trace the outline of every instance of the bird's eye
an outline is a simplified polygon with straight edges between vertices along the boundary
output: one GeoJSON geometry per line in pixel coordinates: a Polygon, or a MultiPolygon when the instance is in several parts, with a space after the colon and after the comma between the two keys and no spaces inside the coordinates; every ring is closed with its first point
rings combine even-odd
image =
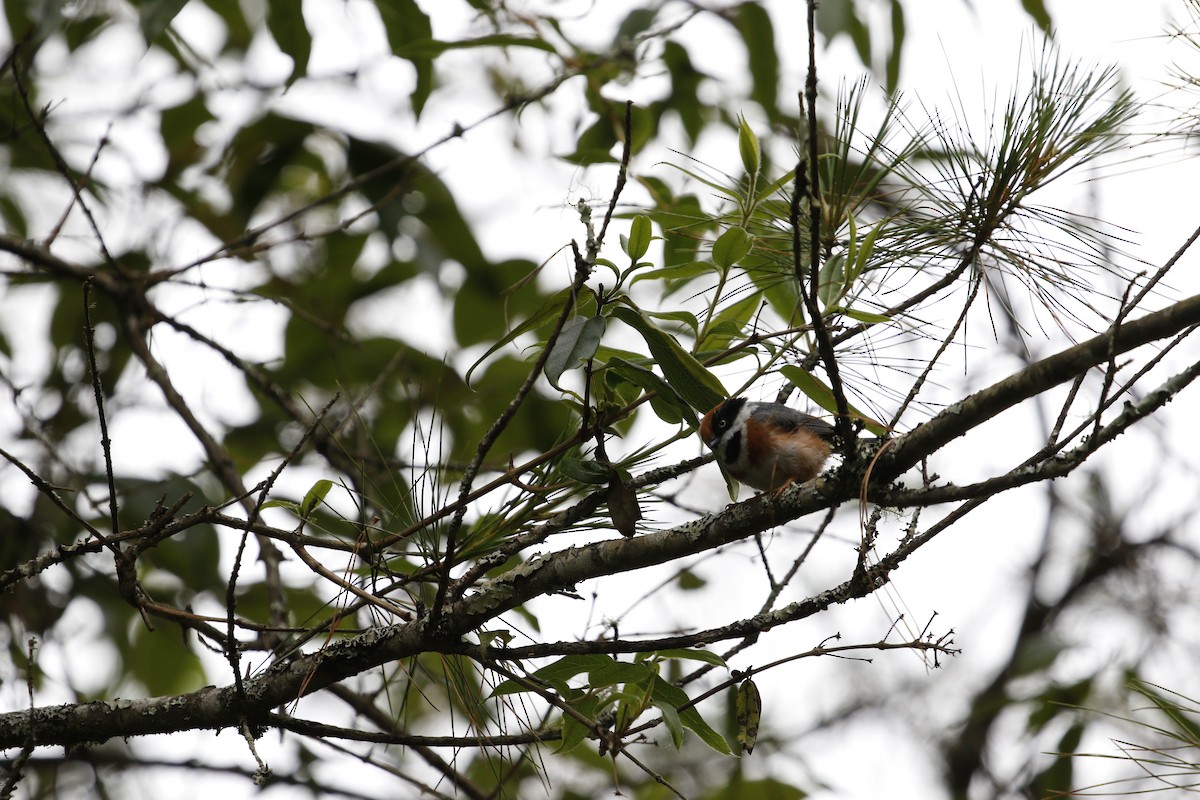
{"type": "Polygon", "coordinates": [[[717,422],[717,427],[720,429],[724,429],[728,427],[728,421],[722,419],[717,422]]]}

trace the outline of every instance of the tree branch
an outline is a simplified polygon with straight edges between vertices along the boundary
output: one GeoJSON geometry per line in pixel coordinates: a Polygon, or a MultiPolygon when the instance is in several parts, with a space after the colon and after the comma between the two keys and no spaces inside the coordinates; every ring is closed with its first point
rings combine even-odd
{"type": "Polygon", "coordinates": [[[947,408],[924,424],[893,440],[891,445],[880,457],[872,474],[880,483],[892,480],[917,463],[978,425],[1023,401],[1065,382],[1107,360],[1111,354],[1122,354],[1135,348],[1175,334],[1193,325],[1200,324],[1200,294],[1133,321],[1125,321],[1118,330],[1110,329],[1084,342],[1043,359],[947,408]]]}

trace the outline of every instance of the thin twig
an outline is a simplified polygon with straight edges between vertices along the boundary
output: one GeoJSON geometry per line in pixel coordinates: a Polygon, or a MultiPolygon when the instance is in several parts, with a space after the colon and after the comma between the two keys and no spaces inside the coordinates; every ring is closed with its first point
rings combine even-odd
{"type": "Polygon", "coordinates": [[[447,529],[445,551],[442,559],[443,569],[430,615],[435,627],[440,617],[450,584],[457,544],[457,539],[465,518],[474,479],[489,451],[518,410],[542,371],[556,340],[575,305],[575,296],[590,274],[583,266],[577,252],[575,281],[572,286],[573,290],[565,303],[545,346],[514,398],[489,429],[479,444],[475,456],[465,472],[460,485],[458,506],[447,529]]]}
{"type": "Polygon", "coordinates": [[[549,96],[564,83],[594,66],[593,60],[577,62],[533,91],[512,95],[501,104],[465,126],[455,122],[449,131],[416,153],[398,156],[374,169],[356,176],[335,189],[305,204],[290,210],[247,231],[240,236],[223,243],[211,252],[189,263],[153,276],[156,281],[165,280],[253,244],[266,233],[304,215],[311,210],[331,203],[362,187],[419,161],[436,149],[463,137],[469,132],[506,113],[549,96]]]}
{"type": "MultiPolygon", "coordinates": [[[[252,527],[259,517],[264,503],[278,478],[302,449],[315,430],[319,428],[325,416],[340,397],[340,393],[335,393],[307,428],[301,438],[281,462],[261,484],[259,495],[248,515],[231,570],[226,589],[227,643],[226,656],[232,670],[238,697],[244,702],[245,697],[240,668],[240,652],[235,634],[235,624],[237,601],[236,587],[244,551],[252,527]]],[[[270,640],[271,633],[266,631],[268,644],[273,644],[270,640]]]]}
{"type": "MultiPolygon", "coordinates": [[[[99,141],[88,166],[83,175],[85,181],[90,182],[92,173],[98,161],[101,154],[110,141],[109,136],[113,123],[110,121],[105,133],[99,141]]],[[[42,242],[43,247],[49,248],[57,238],[67,221],[74,206],[74,196],[72,200],[63,211],[58,221],[42,242]]]]}
{"type": "Polygon", "coordinates": [[[26,675],[26,682],[28,697],[28,705],[31,721],[29,727],[27,740],[16,757],[8,763],[8,774],[4,783],[0,788],[0,800],[9,800],[12,796],[23,775],[24,767],[36,748],[36,728],[32,720],[35,706],[34,691],[38,644],[37,639],[31,636],[28,640],[27,645],[28,649],[26,675]]]}
{"type": "MultiPolygon", "coordinates": [[[[221,443],[200,421],[174,385],[168,372],[154,356],[143,334],[142,321],[145,317],[154,318],[153,312],[142,315],[126,315],[124,329],[126,341],[145,369],[148,378],[158,386],[166,402],[192,433],[204,450],[215,475],[231,494],[237,496],[249,516],[255,507],[231,456],[221,443]]],[[[256,535],[260,559],[264,566],[269,619],[274,627],[286,627],[286,601],[280,566],[283,557],[281,552],[266,536],[256,535]]],[[[143,305],[153,307],[144,294],[138,294],[137,299],[143,305]]]]}
{"type": "Polygon", "coordinates": [[[370,732],[352,728],[348,728],[272,713],[268,718],[274,727],[308,736],[322,738],[326,737],[386,745],[461,748],[480,748],[535,744],[562,740],[562,733],[560,727],[518,734],[498,735],[483,733],[467,736],[443,736],[419,735],[400,732],[370,732]]]}
{"type": "Polygon", "coordinates": [[[978,278],[972,282],[971,289],[964,303],[962,311],[948,333],[943,338],[937,350],[928,361],[921,373],[913,383],[905,398],[886,427],[890,430],[895,430],[902,416],[923,387],[932,371],[952,342],[960,329],[965,324],[967,317],[980,288],[982,281],[978,278]]]}
{"type": "Polygon", "coordinates": [[[841,379],[833,344],[819,305],[822,212],[819,155],[819,132],[816,108],[817,96],[816,37],[815,20],[817,0],[807,0],[808,64],[805,93],[806,98],[807,152],[798,162],[790,213],[794,266],[801,294],[807,308],[819,354],[829,380],[837,411],[835,426],[848,457],[853,449],[853,438],[847,401],[841,379]],[[807,198],[810,230],[808,275],[804,275],[800,230],[800,196],[807,198]]]}
{"type": "MultiPolygon", "coordinates": [[[[559,512],[545,522],[529,531],[511,538],[502,545],[478,560],[455,582],[451,598],[457,600],[487,572],[504,564],[513,556],[544,541],[550,536],[569,529],[592,514],[606,501],[607,489],[600,489],[593,492],[572,506],[559,512]]],[[[687,473],[699,466],[713,460],[713,456],[709,454],[676,464],[650,470],[633,478],[629,485],[635,489],[655,485],[687,473]]]]}
{"type": "Polygon", "coordinates": [[[660,785],[680,800],[687,800],[687,798],[661,775],[656,772],[633,755],[627,748],[623,748],[619,754],[630,761],[660,785]]]}
{"type": "Polygon", "coordinates": [[[111,444],[104,407],[103,390],[95,353],[94,330],[91,318],[91,293],[92,282],[90,279],[83,282],[83,295],[86,347],[101,435],[101,443],[105,465],[109,496],[108,501],[110,517],[111,533],[116,534],[120,532],[116,489],[112,463],[111,444]]]}
{"type": "MultiPolygon", "coordinates": [[[[1134,307],[1129,304],[1129,296],[1137,277],[1127,283],[1120,302],[1117,315],[1110,328],[1110,350],[1097,405],[1102,407],[1106,404],[1118,367],[1116,360],[1116,342],[1122,324],[1134,307]]],[[[1100,433],[1101,415],[1096,413],[1093,431],[1093,439],[1100,433]]]]}
{"type": "MultiPolygon", "coordinates": [[[[39,492],[45,496],[62,512],[70,519],[92,535],[97,541],[113,550],[117,550],[116,546],[96,528],[60,497],[54,487],[43,479],[34,471],[14,455],[0,447],[0,456],[19,469],[26,476],[39,492]]],[[[76,547],[81,545],[77,542],[76,547]]]]}
{"type": "MultiPolygon", "coordinates": [[[[848,653],[870,650],[882,651],[897,650],[912,650],[920,652],[931,652],[957,656],[962,650],[953,647],[952,630],[935,641],[931,641],[919,638],[904,642],[893,642],[881,641],[873,643],[828,646],[825,642],[836,639],[840,640],[840,634],[835,634],[810,650],[783,657],[762,666],[733,671],[733,675],[692,698],[686,703],[676,708],[677,713],[692,708],[707,699],[741,683],[744,679],[801,659],[828,656],[846,658],[848,653]]],[[[629,730],[627,734],[636,734],[655,727],[664,721],[659,717],[629,730]]]]}
{"type": "Polygon", "coordinates": [[[546,343],[525,380],[508,406],[494,422],[478,445],[475,456],[467,468],[461,481],[457,508],[446,531],[446,547],[443,559],[443,571],[430,615],[435,630],[450,586],[458,535],[464,520],[473,483],[481,465],[494,444],[514,416],[542,372],[556,341],[576,303],[576,297],[590,275],[603,242],[607,227],[625,184],[632,146],[632,104],[627,102],[625,142],[617,179],[600,233],[596,238],[588,236],[586,260],[575,247],[575,275],[570,294],[546,343]]]}
{"type": "Polygon", "coordinates": [[[932,505],[971,498],[987,499],[1005,490],[1066,475],[1075,470],[1102,446],[1110,442],[1137,422],[1148,417],[1167,404],[1176,395],[1200,376],[1200,362],[1197,362],[1152,391],[1136,404],[1128,404],[1124,412],[1102,427],[1097,427],[1084,443],[1069,451],[1059,453],[1052,458],[1046,457],[1040,452],[1000,476],[964,486],[947,485],[923,488],[918,490],[893,490],[875,487],[868,495],[872,501],[888,506],[932,505]]]}
{"type": "MultiPolygon", "coordinates": [[[[59,172],[69,185],[73,194],[74,200],[79,206],[87,219],[95,237],[101,253],[106,263],[115,270],[120,271],[119,266],[108,250],[95,218],[84,200],[81,187],[73,176],[70,168],[56,146],[50,138],[37,112],[33,109],[27,88],[20,75],[20,71],[14,62],[12,71],[13,77],[24,107],[36,132],[46,147],[59,172]]],[[[14,48],[14,53],[20,46],[19,42],[14,48]]]]}

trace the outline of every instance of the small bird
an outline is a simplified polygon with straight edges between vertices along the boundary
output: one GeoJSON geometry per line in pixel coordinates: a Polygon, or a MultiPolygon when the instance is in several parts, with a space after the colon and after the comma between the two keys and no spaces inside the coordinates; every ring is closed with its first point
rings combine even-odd
{"type": "Polygon", "coordinates": [[[741,396],[723,401],[705,415],[700,425],[700,436],[733,478],[762,492],[782,490],[793,483],[809,481],[819,474],[831,452],[835,428],[828,422],[781,404],[749,401],[741,396]]]}

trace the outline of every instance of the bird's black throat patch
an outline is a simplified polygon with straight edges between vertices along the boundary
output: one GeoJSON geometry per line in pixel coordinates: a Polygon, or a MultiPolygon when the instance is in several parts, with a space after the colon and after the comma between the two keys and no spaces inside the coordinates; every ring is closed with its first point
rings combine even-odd
{"type": "Polygon", "coordinates": [[[742,430],[736,430],[728,437],[724,447],[724,459],[726,463],[735,463],[739,457],[742,445],[742,430]]]}

